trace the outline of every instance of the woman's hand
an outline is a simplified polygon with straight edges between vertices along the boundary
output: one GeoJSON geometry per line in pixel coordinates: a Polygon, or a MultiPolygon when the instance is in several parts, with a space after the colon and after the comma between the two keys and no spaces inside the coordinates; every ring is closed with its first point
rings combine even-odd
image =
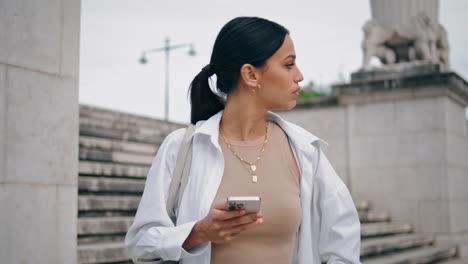
{"type": "Polygon", "coordinates": [[[195,224],[191,232],[183,244],[183,248],[187,250],[199,244],[210,241],[214,243],[225,243],[230,241],[236,237],[241,233],[254,228],[263,223],[263,217],[262,212],[246,214],[245,210],[224,211],[224,203],[215,206],[206,217],[195,224]]]}

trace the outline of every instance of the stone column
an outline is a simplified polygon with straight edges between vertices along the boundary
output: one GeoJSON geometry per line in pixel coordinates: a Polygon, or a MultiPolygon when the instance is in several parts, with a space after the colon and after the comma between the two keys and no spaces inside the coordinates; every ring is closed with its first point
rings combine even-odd
{"type": "Polygon", "coordinates": [[[0,212],[1,216],[0,235],[0,263],[76,263],[77,186],[78,164],[78,90],[80,4],[80,0],[49,0],[45,1],[23,0],[1,0],[0,5],[0,192],[0,212]]]}
{"type": "Polygon", "coordinates": [[[468,129],[465,114],[465,108],[468,104],[468,83],[454,72],[441,72],[439,65],[428,64],[410,67],[401,72],[385,71],[360,72],[352,75],[351,83],[333,86],[334,96],[301,100],[293,111],[279,112],[284,118],[305,128],[330,143],[324,150],[336,171],[348,186],[357,201],[368,200],[376,211],[388,211],[394,221],[407,221],[413,224],[414,231],[431,233],[435,234],[438,242],[458,243],[461,256],[468,256],[468,190],[468,129]]]}
{"type": "Polygon", "coordinates": [[[402,25],[410,23],[411,18],[423,12],[433,21],[438,23],[438,18],[439,0],[390,0],[392,1],[384,0],[370,0],[371,8],[371,12],[372,18],[378,19],[381,24],[386,27],[391,29],[395,29],[402,25]]]}
{"type": "Polygon", "coordinates": [[[465,116],[465,108],[468,104],[468,83],[454,72],[442,73],[435,70],[430,74],[418,74],[407,76],[411,71],[407,70],[398,77],[393,73],[388,73],[393,77],[377,76],[369,71],[367,80],[360,79],[347,84],[333,86],[340,105],[346,105],[348,113],[350,170],[349,177],[355,197],[372,201],[375,208],[391,212],[393,219],[411,221],[414,225],[415,231],[434,233],[441,239],[458,242],[463,255],[468,255],[468,190],[468,134],[465,116]]]}

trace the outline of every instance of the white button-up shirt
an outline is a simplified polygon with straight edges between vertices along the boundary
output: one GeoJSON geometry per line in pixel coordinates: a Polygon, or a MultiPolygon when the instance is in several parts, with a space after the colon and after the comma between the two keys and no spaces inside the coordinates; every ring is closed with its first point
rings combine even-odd
{"type": "MultiPolygon", "coordinates": [[[[187,251],[181,247],[190,233],[195,223],[203,218],[208,214],[224,173],[224,161],[223,154],[218,142],[219,126],[223,111],[221,111],[207,120],[197,122],[193,136],[193,156],[187,186],[180,202],[175,227],[166,211],[169,187],[178,152],[183,140],[185,128],[178,129],[166,137],[153,162],[146,180],[144,192],[133,223],[126,236],[125,241],[131,256],[146,259],[161,258],[165,260],[179,260],[184,264],[209,264],[211,255],[211,241],[201,244],[187,251]]],[[[320,139],[298,126],[288,122],[272,112],[268,112],[266,118],[277,123],[287,135],[301,173],[300,194],[302,217],[297,236],[292,264],[321,264],[321,257],[328,257],[328,263],[359,263],[360,245],[360,223],[356,209],[347,187],[338,176],[323,153],[320,149],[320,139]]]]}

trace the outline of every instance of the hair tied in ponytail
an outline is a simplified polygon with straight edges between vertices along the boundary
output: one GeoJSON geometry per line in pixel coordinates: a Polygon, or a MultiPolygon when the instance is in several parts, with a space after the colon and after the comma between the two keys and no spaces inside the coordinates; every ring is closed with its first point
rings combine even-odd
{"type": "Polygon", "coordinates": [[[269,59],[282,45],[286,36],[289,32],[286,28],[274,22],[258,17],[236,17],[223,26],[215,41],[209,62],[195,77],[192,81],[189,88],[191,107],[191,123],[195,125],[198,121],[207,120],[225,107],[225,101],[228,95],[237,87],[240,76],[240,69],[245,64],[250,64],[254,67],[259,69],[264,67],[269,59]]]}
{"type": "Polygon", "coordinates": [[[202,68],[202,72],[204,72],[208,74],[210,76],[214,74],[214,72],[213,68],[211,64],[207,64],[206,66],[202,68]]]}

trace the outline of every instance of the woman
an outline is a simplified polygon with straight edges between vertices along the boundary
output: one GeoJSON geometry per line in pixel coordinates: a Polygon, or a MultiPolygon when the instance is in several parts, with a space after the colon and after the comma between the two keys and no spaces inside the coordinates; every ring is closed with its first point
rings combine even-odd
{"type": "Polygon", "coordinates": [[[167,194],[177,154],[186,129],[176,130],[164,140],[150,170],[143,195],[134,222],[126,236],[126,243],[132,256],[143,258],[161,258],[165,260],[179,260],[183,263],[321,263],[321,257],[328,257],[328,263],[359,263],[360,225],[354,204],[346,187],[337,175],[320,149],[319,139],[303,129],[282,119],[269,110],[288,109],[294,108],[299,92],[299,83],[304,78],[295,63],[296,55],[288,30],[276,23],[257,17],[238,17],[227,23],[217,36],[210,61],[192,81],[190,93],[191,99],[191,123],[196,125],[193,135],[193,157],[188,184],[178,207],[177,223],[175,227],[166,212],[167,194]],[[262,200],[261,212],[248,214],[244,211],[224,211],[226,196],[260,196],[262,200]],[[210,89],[209,80],[216,73],[216,94],[210,89]]]}

